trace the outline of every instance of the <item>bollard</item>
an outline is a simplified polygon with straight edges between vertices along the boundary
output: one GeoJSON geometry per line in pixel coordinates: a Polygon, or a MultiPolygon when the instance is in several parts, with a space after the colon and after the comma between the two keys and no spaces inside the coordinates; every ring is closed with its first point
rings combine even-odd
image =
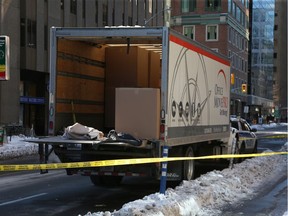
{"type": "MultiPolygon", "coordinates": [[[[161,194],[165,194],[166,189],[167,175],[167,166],[168,162],[162,162],[161,174],[160,185],[160,192],[161,194]]],[[[168,146],[163,146],[163,150],[162,155],[163,158],[167,158],[168,156],[168,146]]]]}

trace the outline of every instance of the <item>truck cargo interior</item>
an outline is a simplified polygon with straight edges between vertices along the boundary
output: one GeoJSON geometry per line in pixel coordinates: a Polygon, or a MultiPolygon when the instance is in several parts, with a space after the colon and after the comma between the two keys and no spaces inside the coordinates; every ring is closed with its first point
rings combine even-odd
{"type": "Polygon", "coordinates": [[[62,123],[58,122],[54,131],[61,133],[64,127],[74,124],[75,122],[95,128],[107,133],[112,129],[121,130],[122,132],[131,133],[136,136],[146,138],[159,136],[161,69],[162,49],[161,38],[153,37],[149,38],[80,38],[76,38],[59,38],[57,43],[57,54],[56,103],[56,119],[61,119],[62,123]],[[138,124],[134,124],[130,121],[138,122],[138,124]]]}

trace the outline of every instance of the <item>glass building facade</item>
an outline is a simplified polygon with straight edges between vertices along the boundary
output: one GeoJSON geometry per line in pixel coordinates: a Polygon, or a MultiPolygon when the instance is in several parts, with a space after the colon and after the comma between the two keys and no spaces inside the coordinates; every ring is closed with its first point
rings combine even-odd
{"type": "Polygon", "coordinates": [[[252,24],[251,61],[251,78],[250,93],[248,101],[250,108],[251,113],[251,118],[258,119],[261,117],[265,117],[272,113],[273,103],[273,88],[274,48],[274,16],[275,0],[253,0],[252,24]]]}

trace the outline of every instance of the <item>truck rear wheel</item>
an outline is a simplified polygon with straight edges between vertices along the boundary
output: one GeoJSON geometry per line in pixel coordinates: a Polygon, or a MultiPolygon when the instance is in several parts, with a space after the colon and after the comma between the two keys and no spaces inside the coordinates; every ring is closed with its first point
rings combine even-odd
{"type": "MultiPolygon", "coordinates": [[[[236,154],[245,154],[245,142],[242,142],[240,148],[238,146],[238,152],[237,150],[236,154]]],[[[240,163],[244,161],[246,159],[244,158],[236,158],[234,159],[235,163],[240,163]]]]}
{"type": "MultiPolygon", "coordinates": [[[[183,163],[183,180],[189,180],[187,181],[194,179],[195,167],[195,161],[193,160],[185,160],[183,163]]],[[[188,147],[186,150],[185,155],[185,157],[194,157],[194,152],[192,147],[188,147]]]]}
{"type": "Polygon", "coordinates": [[[121,176],[101,176],[91,175],[90,178],[91,182],[96,186],[115,186],[113,187],[120,185],[121,182],[123,177],[121,176]]]}
{"type": "Polygon", "coordinates": [[[258,151],[258,144],[256,140],[254,148],[252,153],[257,153],[258,151]]]}

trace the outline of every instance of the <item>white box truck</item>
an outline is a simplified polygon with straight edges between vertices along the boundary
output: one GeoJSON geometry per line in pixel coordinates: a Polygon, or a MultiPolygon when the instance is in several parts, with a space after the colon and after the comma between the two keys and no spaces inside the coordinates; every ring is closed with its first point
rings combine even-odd
{"type": "MultiPolygon", "coordinates": [[[[92,161],[121,159],[162,157],[163,146],[168,146],[170,157],[215,155],[231,153],[229,112],[230,104],[230,63],[227,58],[180,34],[167,27],[118,27],[96,28],[61,28],[53,27],[51,31],[50,52],[50,66],[49,137],[37,141],[43,149],[43,144],[50,145],[62,162],[92,161]],[[103,132],[105,139],[64,139],[58,136],[64,128],[77,123],[103,132]]],[[[67,169],[67,174],[80,173],[84,175],[89,175],[93,183],[119,183],[123,176],[152,176],[159,180],[161,172],[160,162],[136,165],[131,164],[118,166],[67,169]]],[[[189,180],[193,178],[195,167],[195,160],[168,162],[167,180],[189,180]]]]}

